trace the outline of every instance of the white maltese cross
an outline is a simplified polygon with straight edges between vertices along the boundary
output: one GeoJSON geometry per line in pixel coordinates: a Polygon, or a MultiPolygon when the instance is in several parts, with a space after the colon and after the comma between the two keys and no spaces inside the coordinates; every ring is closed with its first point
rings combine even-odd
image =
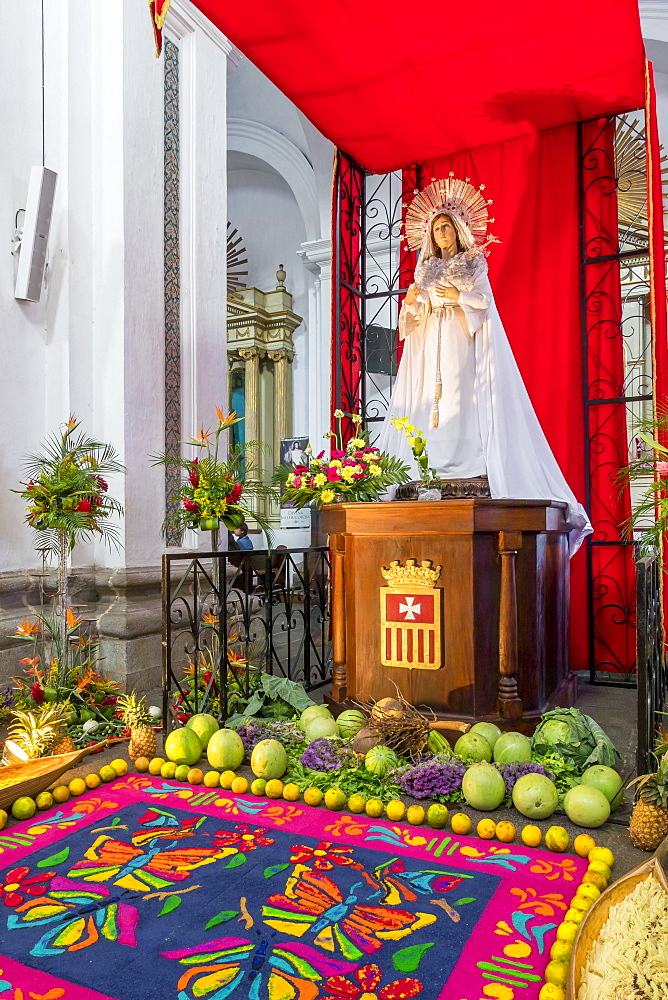
{"type": "Polygon", "coordinates": [[[405,603],[399,605],[399,610],[400,614],[404,615],[405,620],[413,621],[421,612],[421,603],[415,603],[415,598],[411,596],[405,596],[405,603]]]}

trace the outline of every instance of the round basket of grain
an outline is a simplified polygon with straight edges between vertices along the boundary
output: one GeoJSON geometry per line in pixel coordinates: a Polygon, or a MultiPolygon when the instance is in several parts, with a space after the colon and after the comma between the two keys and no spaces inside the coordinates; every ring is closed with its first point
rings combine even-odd
{"type": "Polygon", "coordinates": [[[567,993],[568,1000],[666,1000],[668,996],[668,880],[665,869],[668,842],[668,837],[650,859],[621,878],[603,892],[584,917],[575,940],[570,966],[567,993]]]}

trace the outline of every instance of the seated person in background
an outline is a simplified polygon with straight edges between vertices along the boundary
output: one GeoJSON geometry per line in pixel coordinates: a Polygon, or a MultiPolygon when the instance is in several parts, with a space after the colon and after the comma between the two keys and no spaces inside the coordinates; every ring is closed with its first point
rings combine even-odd
{"type": "Polygon", "coordinates": [[[244,550],[252,550],[254,547],[252,541],[248,536],[248,525],[244,522],[236,528],[232,532],[235,537],[238,548],[244,550]]]}

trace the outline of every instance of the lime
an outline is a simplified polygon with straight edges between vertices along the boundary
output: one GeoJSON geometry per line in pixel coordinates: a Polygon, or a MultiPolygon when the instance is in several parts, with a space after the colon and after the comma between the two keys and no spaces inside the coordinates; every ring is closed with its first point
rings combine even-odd
{"type": "Polygon", "coordinates": [[[173,776],[177,780],[181,782],[186,782],[190,768],[187,764],[185,764],[176,766],[175,771],[173,776]]]}
{"type": "Polygon", "coordinates": [[[365,811],[366,801],[365,796],[360,793],[353,793],[348,800],[347,808],[352,813],[359,814],[365,811]]]}
{"type": "Polygon", "coordinates": [[[582,880],[582,884],[592,884],[602,892],[607,888],[608,880],[604,875],[599,872],[588,869],[582,880]]]}
{"type": "Polygon", "coordinates": [[[52,793],[54,801],[57,803],[63,803],[68,801],[70,797],[70,792],[67,785],[59,785],[54,788],[52,793]]]}
{"type": "Polygon", "coordinates": [[[581,922],[584,916],[584,912],[575,908],[571,907],[567,911],[564,917],[564,922],[572,922],[578,924],[581,922]]]}
{"type": "Polygon", "coordinates": [[[39,810],[45,810],[49,808],[53,805],[53,797],[51,793],[47,791],[42,791],[36,798],[36,805],[39,810]]]}
{"type": "Polygon", "coordinates": [[[572,944],[578,931],[578,924],[568,921],[564,921],[557,929],[556,938],[560,941],[572,944]]]}
{"type": "MultiPolygon", "coordinates": [[[[6,825],[8,818],[8,813],[4,810],[0,809],[0,830],[4,829],[6,825]]],[[[43,794],[49,794],[47,793],[40,793],[43,794]]]]}
{"type": "Polygon", "coordinates": [[[589,862],[596,861],[601,861],[608,865],[608,867],[612,869],[615,859],[613,852],[610,849],[601,847],[594,847],[587,855],[589,862]]]}
{"type": "MultiPolygon", "coordinates": [[[[601,895],[600,890],[594,885],[590,883],[583,883],[578,889],[576,895],[576,899],[579,895],[582,898],[588,899],[593,902],[601,895]]],[[[573,905],[575,905],[575,901],[573,901],[573,905]]]]}
{"type": "Polygon", "coordinates": [[[104,782],[109,782],[115,780],[117,776],[116,773],[112,767],[107,764],[100,769],[99,774],[100,779],[104,782]]]}
{"type": "Polygon", "coordinates": [[[612,874],[610,867],[605,862],[598,860],[594,860],[589,862],[588,870],[592,872],[597,872],[604,876],[609,881],[612,874]]]}
{"type": "Polygon", "coordinates": [[[547,983],[562,987],[566,986],[568,971],[568,961],[560,960],[562,961],[551,961],[545,970],[544,976],[547,983]]]}
{"type": "Polygon", "coordinates": [[[27,820],[33,817],[37,811],[37,807],[34,799],[28,796],[23,796],[15,800],[11,808],[12,816],[18,820],[27,820]]]}
{"type": "Polygon", "coordinates": [[[163,778],[167,779],[171,779],[175,777],[176,768],[176,764],[170,761],[168,761],[161,767],[160,774],[163,778]]]}
{"type": "Polygon", "coordinates": [[[573,943],[571,942],[557,939],[553,944],[550,951],[550,959],[557,961],[568,961],[573,949],[573,943]]]}
{"type": "Polygon", "coordinates": [[[449,811],[445,805],[437,803],[433,803],[427,810],[426,818],[429,826],[434,829],[441,829],[445,827],[448,821],[449,811]]]}
{"type": "Polygon", "coordinates": [[[266,779],[257,778],[251,783],[250,790],[253,795],[260,796],[264,795],[267,783],[266,779]]]}
{"type": "Polygon", "coordinates": [[[265,794],[268,798],[275,799],[281,798],[283,794],[283,782],[279,779],[270,779],[267,783],[265,789],[265,794]]]}
{"type": "Polygon", "coordinates": [[[566,1000],[566,993],[563,987],[553,983],[545,983],[542,987],[540,991],[538,1000],[566,1000]]]}
{"type": "Polygon", "coordinates": [[[562,826],[551,826],[545,834],[545,845],[551,851],[561,853],[565,852],[568,848],[570,841],[569,833],[562,826]]]}

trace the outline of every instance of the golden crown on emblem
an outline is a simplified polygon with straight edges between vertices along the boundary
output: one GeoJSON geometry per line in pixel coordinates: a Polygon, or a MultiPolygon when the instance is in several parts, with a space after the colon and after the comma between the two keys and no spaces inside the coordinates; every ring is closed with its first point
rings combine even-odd
{"type": "Polygon", "coordinates": [[[381,572],[390,587],[397,588],[409,586],[413,587],[434,588],[441,572],[441,565],[434,567],[431,560],[422,560],[418,567],[417,560],[410,558],[403,566],[399,560],[392,560],[389,567],[381,567],[381,572]]]}

